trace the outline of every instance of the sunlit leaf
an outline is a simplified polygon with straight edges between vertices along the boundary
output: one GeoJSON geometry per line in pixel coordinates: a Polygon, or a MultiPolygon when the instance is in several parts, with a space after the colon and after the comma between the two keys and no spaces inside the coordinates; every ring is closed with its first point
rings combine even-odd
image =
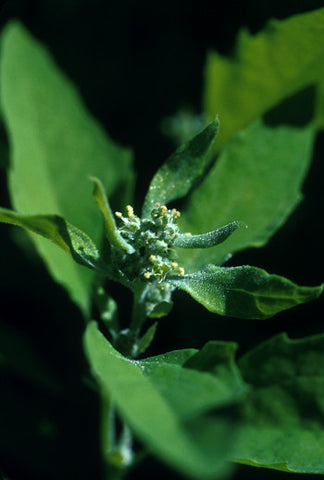
{"type": "Polygon", "coordinates": [[[94,177],[90,177],[90,178],[94,184],[93,196],[104,218],[104,223],[106,236],[111,245],[117,248],[125,249],[129,253],[134,253],[134,248],[126,242],[120,234],[117,228],[114,217],[109,204],[107,198],[104,188],[101,182],[98,178],[94,177]]]}
{"type": "MultiPolygon", "coordinates": [[[[236,432],[235,428],[225,415],[210,412],[208,417],[198,417],[198,422],[194,414],[216,406],[232,403],[238,395],[237,390],[234,395],[211,375],[170,363],[164,366],[159,360],[136,362],[127,359],[114,350],[92,322],[87,329],[85,337],[85,348],[93,371],[102,388],[103,394],[111,398],[120,414],[147,449],[181,472],[195,478],[211,478],[224,475],[228,470],[228,464],[224,463],[224,455],[229,455],[236,432]],[[187,412],[181,412],[180,405],[183,394],[178,387],[174,386],[173,393],[180,396],[172,402],[169,397],[162,392],[163,375],[168,379],[175,378],[176,370],[181,377],[180,384],[196,398],[191,407],[189,402],[187,412]],[[198,394],[200,388],[204,388],[201,398],[198,394]],[[187,418],[185,423],[184,414],[187,418]],[[209,442],[212,438],[214,443],[209,442]]],[[[178,355],[171,355],[170,360],[175,359],[178,355]]]]}
{"type": "MultiPolygon", "coordinates": [[[[319,91],[323,89],[324,67],[324,8],[282,20],[271,20],[261,32],[255,35],[250,35],[245,29],[240,33],[233,58],[226,58],[213,51],[209,53],[205,72],[204,111],[209,119],[219,114],[222,124],[221,133],[215,148],[220,149],[239,131],[254,122],[268,110],[289,96],[310,85],[316,85],[319,91]]],[[[323,113],[317,108],[317,117],[323,127],[323,113]]]]}
{"type": "Polygon", "coordinates": [[[145,218],[149,216],[156,202],[163,204],[167,204],[172,201],[183,197],[189,192],[195,182],[203,175],[210,160],[210,152],[212,144],[218,133],[218,121],[214,120],[205,129],[188,142],[179,147],[167,160],[156,173],[152,180],[145,198],[142,214],[145,218]]]}
{"type": "Polygon", "coordinates": [[[231,267],[218,267],[214,265],[209,265],[203,269],[192,274],[170,278],[167,280],[173,285],[187,292],[196,300],[212,312],[223,315],[241,318],[258,319],[264,319],[272,316],[281,311],[315,299],[323,292],[323,286],[315,287],[302,287],[295,284],[286,278],[275,275],[271,275],[259,268],[249,266],[231,267]]]}
{"type": "Polygon", "coordinates": [[[75,261],[90,268],[104,272],[104,266],[100,259],[100,254],[92,240],[83,232],[67,222],[58,215],[21,215],[8,209],[0,208],[0,222],[18,226],[43,237],[50,241],[72,256],[75,261]]]}
{"type": "Polygon", "coordinates": [[[213,246],[217,245],[225,241],[239,226],[243,226],[243,224],[239,222],[233,222],[218,229],[207,233],[198,235],[184,234],[179,234],[174,241],[174,246],[182,248],[209,248],[213,246]]]}
{"type": "Polygon", "coordinates": [[[182,231],[200,234],[235,221],[243,221],[249,228],[240,228],[222,244],[212,249],[189,251],[179,250],[180,262],[188,269],[197,269],[208,263],[222,264],[230,254],[247,247],[259,247],[265,244],[269,239],[284,222],[301,200],[301,186],[311,159],[314,134],[312,127],[296,128],[287,126],[271,127],[258,122],[247,130],[237,135],[223,151],[210,173],[199,188],[194,192],[186,209],[181,216],[182,231]]]}
{"type": "MultiPolygon", "coordinates": [[[[91,195],[91,186],[88,180],[88,175],[95,175],[101,178],[109,196],[117,191],[128,178],[130,170],[130,153],[116,145],[105,133],[95,120],[88,114],[81,99],[69,80],[60,72],[47,51],[16,21],[6,27],[2,36],[1,77],[1,105],[5,124],[8,130],[11,150],[10,187],[11,198],[15,209],[24,214],[58,214],[88,233],[99,246],[102,234],[102,220],[91,195]]],[[[54,278],[65,286],[73,299],[84,311],[88,310],[92,276],[91,272],[81,269],[49,243],[37,237],[33,237],[36,247],[43,257],[54,278]]]]}

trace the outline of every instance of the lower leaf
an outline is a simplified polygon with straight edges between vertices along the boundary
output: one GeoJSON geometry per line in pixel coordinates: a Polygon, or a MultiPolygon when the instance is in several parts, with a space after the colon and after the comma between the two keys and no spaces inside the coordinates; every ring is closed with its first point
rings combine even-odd
{"type": "Polygon", "coordinates": [[[208,373],[182,367],[179,363],[185,362],[195,351],[180,352],[141,361],[128,360],[116,351],[98,330],[94,322],[88,325],[85,336],[85,349],[94,374],[102,389],[103,396],[111,398],[118,412],[147,449],[172,466],[192,478],[203,479],[219,478],[228,472],[230,465],[225,459],[229,457],[237,433],[234,423],[217,407],[232,403],[237,397],[242,395],[242,390],[238,391],[218,380],[208,373]],[[186,404],[187,408],[184,413],[182,406],[186,404]],[[189,393],[194,399],[190,403],[189,393]]]}
{"type": "Polygon", "coordinates": [[[285,334],[281,334],[262,344],[244,356],[239,363],[244,378],[253,388],[245,401],[243,409],[244,419],[233,459],[237,462],[291,472],[324,474],[324,334],[297,340],[291,340],[285,334]]]}

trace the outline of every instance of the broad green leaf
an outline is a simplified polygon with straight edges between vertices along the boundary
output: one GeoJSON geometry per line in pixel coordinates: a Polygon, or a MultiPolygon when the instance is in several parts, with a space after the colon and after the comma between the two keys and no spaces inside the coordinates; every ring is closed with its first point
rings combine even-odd
{"type": "Polygon", "coordinates": [[[148,377],[182,418],[187,419],[212,409],[228,406],[242,399],[246,392],[246,386],[242,380],[234,361],[234,357],[237,346],[231,343],[211,341],[207,343],[201,351],[196,351],[184,362],[180,350],[178,359],[176,351],[173,358],[164,359],[163,355],[146,359],[139,362],[143,369],[144,374],[148,377]]]}
{"type": "Polygon", "coordinates": [[[248,266],[230,267],[218,267],[212,264],[199,271],[192,274],[168,278],[168,282],[185,291],[210,311],[222,315],[240,318],[255,319],[263,319],[268,318],[281,311],[315,299],[323,292],[323,286],[313,287],[300,287],[284,277],[269,274],[260,268],[248,266]]]}
{"type": "MultiPolygon", "coordinates": [[[[15,209],[24,214],[58,214],[88,233],[98,245],[102,235],[102,222],[98,210],[92,198],[88,175],[100,176],[109,196],[115,192],[129,176],[130,162],[130,153],[116,145],[105,133],[95,120],[88,114],[79,95],[68,79],[60,72],[47,51],[19,24],[15,22],[9,24],[4,30],[2,39],[1,76],[1,106],[5,124],[8,130],[11,150],[11,165],[9,183],[12,202],[15,209]]],[[[46,262],[54,278],[65,286],[76,303],[86,312],[89,305],[89,293],[92,275],[62,255],[60,251],[42,239],[33,237],[36,246],[46,262]]]]}
{"type": "Polygon", "coordinates": [[[224,150],[208,176],[197,190],[193,193],[186,210],[181,216],[182,231],[194,233],[202,233],[235,221],[243,221],[249,228],[239,230],[221,245],[211,249],[186,252],[179,249],[180,262],[187,269],[197,269],[208,263],[222,264],[228,255],[244,248],[263,246],[275,232],[279,228],[301,200],[301,186],[311,159],[314,132],[311,127],[301,128],[282,126],[273,128],[258,122],[247,130],[237,135],[224,150]]]}
{"type": "MultiPolygon", "coordinates": [[[[194,418],[186,424],[180,415],[177,407],[169,402],[151,379],[147,362],[136,362],[127,359],[114,350],[92,322],[87,328],[85,336],[85,347],[93,372],[102,388],[103,394],[111,398],[115,404],[118,412],[138,437],[145,445],[147,449],[183,473],[191,477],[200,479],[207,478],[211,479],[225,473],[229,466],[223,462],[223,458],[230,450],[235,432],[233,425],[229,424],[225,416],[214,417],[210,413],[209,424],[203,416],[197,425],[194,418]],[[214,444],[207,440],[211,440],[211,434],[214,435],[214,444]]],[[[208,395],[208,381],[213,382],[213,377],[206,373],[202,374],[193,370],[184,369],[188,384],[190,374],[194,383],[196,378],[205,378],[205,395],[208,395]]],[[[217,386],[210,387],[225,397],[220,384],[217,386]]],[[[191,390],[197,399],[197,391],[192,385],[191,390]]],[[[210,403],[212,403],[211,395],[209,394],[210,403]]],[[[218,403],[214,397],[214,405],[218,403]]]]}
{"type": "Polygon", "coordinates": [[[213,246],[217,245],[225,241],[238,227],[243,225],[239,222],[235,222],[235,221],[227,225],[216,230],[203,234],[197,235],[185,234],[181,234],[175,239],[174,244],[176,247],[185,248],[209,248],[213,246]]]}
{"type": "Polygon", "coordinates": [[[114,217],[109,204],[107,198],[104,188],[101,182],[98,178],[94,177],[90,177],[90,178],[94,184],[94,188],[93,195],[96,202],[99,208],[103,215],[104,219],[104,223],[106,236],[109,242],[112,246],[126,250],[129,253],[134,253],[134,248],[126,242],[120,234],[117,228],[114,217]]]}
{"type": "Polygon", "coordinates": [[[188,142],[179,147],[167,160],[156,173],[152,180],[145,198],[142,214],[143,217],[149,217],[155,203],[166,204],[174,200],[184,197],[190,190],[195,182],[203,175],[210,160],[210,150],[214,140],[218,132],[218,119],[208,125],[205,129],[188,142]]]}
{"type": "Polygon", "coordinates": [[[238,462],[292,472],[309,473],[324,473],[324,335],[295,340],[289,339],[286,334],[281,334],[265,342],[243,356],[239,363],[244,378],[253,388],[243,407],[245,419],[233,459],[238,462]]]}
{"type": "Polygon", "coordinates": [[[198,370],[202,372],[208,372],[214,376],[219,381],[230,391],[234,394],[234,391],[238,395],[245,393],[245,389],[240,372],[235,362],[235,355],[237,348],[237,344],[228,342],[216,341],[210,341],[205,344],[203,348],[194,355],[189,358],[184,364],[185,367],[198,370]]]}
{"type": "MultiPolygon", "coordinates": [[[[324,69],[324,8],[319,10],[295,16],[282,21],[272,20],[263,31],[253,36],[244,31],[240,33],[233,58],[225,58],[215,52],[210,52],[208,56],[205,73],[204,104],[204,111],[209,119],[219,114],[222,124],[222,128],[216,148],[220,149],[239,131],[254,122],[268,110],[287,98],[309,85],[315,85],[321,89],[323,88],[324,69]]],[[[318,120],[322,117],[321,125],[323,126],[323,113],[317,111],[318,120]]]]}
{"type": "Polygon", "coordinates": [[[21,227],[30,232],[32,232],[45,238],[72,256],[74,260],[80,264],[99,271],[102,273],[108,272],[104,265],[100,260],[100,254],[92,240],[83,232],[67,222],[61,217],[57,215],[21,215],[15,212],[0,207],[0,222],[9,224],[21,227]]]}

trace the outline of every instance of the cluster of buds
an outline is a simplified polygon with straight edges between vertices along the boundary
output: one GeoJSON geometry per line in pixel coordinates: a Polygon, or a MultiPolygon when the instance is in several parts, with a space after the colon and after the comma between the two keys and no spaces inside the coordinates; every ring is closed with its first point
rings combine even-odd
{"type": "MultiPolygon", "coordinates": [[[[150,282],[157,282],[161,284],[169,272],[174,272],[184,276],[184,270],[175,260],[175,253],[172,247],[175,240],[179,234],[179,229],[176,223],[181,213],[175,209],[169,209],[164,205],[156,203],[151,213],[151,218],[140,218],[134,214],[133,208],[129,204],[126,208],[127,216],[123,216],[122,212],[115,212],[116,217],[120,219],[122,225],[119,229],[120,234],[134,249],[134,253],[124,257],[124,261],[123,270],[131,280],[139,275],[144,280],[150,282]],[[136,265],[136,271],[132,268],[136,265]]],[[[160,285],[161,289],[164,287],[160,285]]]]}

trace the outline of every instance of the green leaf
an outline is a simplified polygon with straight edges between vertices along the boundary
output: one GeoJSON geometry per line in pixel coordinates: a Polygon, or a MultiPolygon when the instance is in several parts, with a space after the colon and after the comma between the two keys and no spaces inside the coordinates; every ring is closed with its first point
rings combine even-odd
{"type": "Polygon", "coordinates": [[[104,223],[106,236],[110,244],[115,247],[119,249],[123,249],[130,253],[134,253],[134,248],[126,242],[120,234],[117,228],[114,217],[109,204],[107,198],[104,188],[101,182],[98,178],[94,177],[90,177],[90,179],[94,184],[94,188],[93,195],[96,202],[99,208],[103,215],[104,219],[104,223]]]}
{"type": "MultiPolygon", "coordinates": [[[[68,79],[60,72],[47,51],[19,24],[15,22],[9,24],[4,30],[2,39],[1,76],[1,108],[9,135],[11,151],[10,188],[11,198],[15,209],[24,214],[58,214],[88,233],[98,245],[102,236],[102,221],[91,195],[91,188],[88,181],[88,175],[100,176],[109,196],[117,191],[128,178],[130,169],[130,153],[116,145],[105,133],[95,120],[88,114],[77,92],[68,79]]],[[[89,296],[92,274],[76,265],[49,243],[37,237],[33,237],[35,245],[45,260],[53,277],[67,288],[74,301],[86,312],[89,306],[89,296]]]]}
{"type": "Polygon", "coordinates": [[[217,119],[208,125],[205,129],[188,142],[179,147],[168,159],[157,172],[153,178],[150,185],[144,202],[142,214],[143,217],[149,217],[155,203],[166,204],[172,201],[183,197],[189,192],[192,187],[194,182],[200,178],[204,173],[209,162],[210,158],[209,153],[214,140],[217,136],[219,124],[217,119]]]}
{"type": "Polygon", "coordinates": [[[223,244],[211,249],[186,252],[179,249],[179,262],[187,269],[197,269],[208,263],[222,264],[231,253],[249,247],[259,247],[265,244],[269,239],[284,222],[301,200],[301,186],[311,159],[314,133],[311,127],[299,128],[284,126],[272,128],[259,122],[240,134],[233,139],[220,156],[216,164],[200,187],[194,192],[186,209],[182,214],[180,220],[182,231],[201,233],[227,224],[236,220],[244,222],[249,228],[240,229],[223,244]]]}
{"type": "Polygon", "coordinates": [[[222,315],[240,318],[255,319],[263,319],[268,318],[281,311],[315,299],[323,292],[323,286],[315,287],[301,287],[286,279],[277,275],[271,275],[259,268],[249,266],[231,267],[218,267],[212,264],[199,271],[188,275],[168,278],[168,282],[190,294],[196,300],[212,312],[222,315]]]}
{"type": "MultiPolygon", "coordinates": [[[[93,371],[103,391],[103,395],[109,396],[115,404],[118,412],[148,449],[160,458],[190,477],[201,479],[206,478],[211,479],[223,474],[228,470],[228,465],[223,461],[225,454],[229,455],[235,431],[233,424],[229,423],[225,415],[219,417],[210,413],[207,421],[206,417],[188,419],[188,423],[184,422],[183,413],[179,411],[179,405],[171,404],[152,379],[154,367],[161,364],[153,360],[150,366],[147,361],[141,362],[130,361],[114,350],[92,322],[87,328],[85,336],[85,348],[93,371]]],[[[179,367],[177,371],[185,376],[183,381],[187,388],[201,405],[196,405],[199,411],[209,407],[233,401],[233,394],[225,391],[219,383],[209,374],[179,367]],[[197,385],[204,386],[204,399],[199,400],[197,385]],[[209,382],[212,382],[212,393],[221,395],[221,401],[209,392],[209,382]],[[201,406],[205,399],[205,407],[201,406]]],[[[173,377],[172,369],[178,366],[171,363],[170,371],[166,368],[165,372],[173,377]]],[[[170,355],[174,359],[178,355],[170,355]]]]}
{"type": "Polygon", "coordinates": [[[253,388],[244,405],[244,419],[233,459],[238,462],[292,472],[324,474],[324,334],[294,341],[289,339],[286,334],[281,334],[265,342],[246,354],[239,363],[244,378],[253,388]]]}
{"type": "Polygon", "coordinates": [[[149,378],[182,418],[187,419],[212,409],[228,406],[242,399],[246,392],[246,387],[236,366],[234,358],[237,347],[234,343],[210,341],[199,351],[191,351],[191,356],[184,361],[180,350],[174,353],[174,357],[167,357],[167,362],[163,355],[146,359],[139,362],[143,369],[144,374],[149,378]]]}
{"type": "Polygon", "coordinates": [[[45,238],[53,243],[72,256],[74,260],[80,264],[102,272],[106,272],[105,266],[100,260],[100,254],[92,240],[83,232],[67,222],[62,218],[57,215],[21,215],[15,212],[0,207],[0,222],[22,227],[29,232],[32,232],[45,238]]]}
{"type": "Polygon", "coordinates": [[[245,225],[240,222],[235,221],[227,225],[216,230],[209,232],[205,234],[195,235],[181,234],[175,239],[174,244],[176,247],[185,248],[209,248],[219,244],[223,242],[240,226],[245,225]]]}
{"type": "MultiPolygon", "coordinates": [[[[323,89],[324,67],[324,8],[319,10],[295,16],[282,21],[272,20],[263,31],[255,35],[249,35],[245,30],[240,33],[233,58],[225,58],[214,52],[209,53],[205,70],[204,111],[208,118],[213,118],[218,113],[222,122],[221,134],[217,143],[217,148],[221,149],[237,132],[254,122],[268,110],[283,100],[310,85],[316,85],[319,89],[323,89]]],[[[322,117],[321,125],[323,126],[323,112],[317,111],[318,120],[322,117]]]]}

